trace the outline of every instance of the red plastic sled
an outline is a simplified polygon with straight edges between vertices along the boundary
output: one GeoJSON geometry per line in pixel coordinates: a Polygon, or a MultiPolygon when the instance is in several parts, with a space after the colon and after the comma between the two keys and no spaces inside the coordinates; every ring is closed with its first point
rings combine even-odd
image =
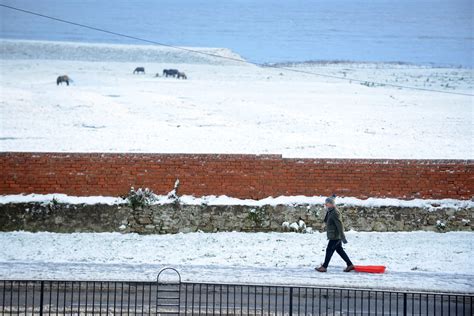
{"type": "Polygon", "coordinates": [[[355,270],[356,272],[373,273],[384,273],[386,268],[385,266],[378,266],[370,265],[365,266],[359,265],[355,265],[355,270]]]}

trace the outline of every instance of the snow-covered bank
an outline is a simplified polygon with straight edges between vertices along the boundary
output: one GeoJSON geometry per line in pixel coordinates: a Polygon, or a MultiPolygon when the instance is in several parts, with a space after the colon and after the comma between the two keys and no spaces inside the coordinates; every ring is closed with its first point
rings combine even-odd
{"type": "MultiPolygon", "coordinates": [[[[179,197],[179,203],[187,205],[244,205],[257,207],[267,205],[300,205],[304,204],[313,205],[323,204],[326,198],[323,196],[288,196],[270,197],[259,200],[232,198],[224,195],[220,196],[208,196],[196,197],[189,195],[183,195],[179,197]]],[[[440,199],[422,199],[404,200],[392,198],[376,198],[360,199],[352,197],[337,197],[337,205],[359,206],[366,207],[382,207],[386,206],[405,207],[411,207],[431,209],[447,208],[456,209],[474,208],[474,200],[440,199]]],[[[0,195],[0,204],[17,203],[48,203],[54,200],[59,203],[74,204],[105,204],[110,205],[127,203],[125,199],[118,197],[94,196],[73,196],[57,193],[55,194],[0,195]]],[[[153,204],[165,204],[177,202],[174,198],[171,198],[167,195],[156,195],[153,204]]]]}
{"type": "Polygon", "coordinates": [[[0,278],[13,279],[78,279],[82,280],[103,279],[153,280],[161,266],[175,266],[180,270],[185,280],[213,282],[242,282],[259,283],[334,286],[350,286],[414,290],[473,292],[474,277],[472,265],[474,234],[458,232],[446,233],[413,232],[407,233],[369,233],[347,232],[348,242],[346,250],[356,264],[385,264],[389,270],[383,275],[342,273],[343,261],[335,255],[328,274],[318,274],[312,269],[323,260],[326,238],[324,232],[306,235],[291,233],[223,233],[210,234],[198,233],[167,235],[145,235],[108,233],[96,234],[82,233],[66,234],[13,232],[0,234],[0,271],[0,278]]]}
{"type": "MultiPolygon", "coordinates": [[[[454,92],[472,93],[474,82],[473,70],[421,67],[410,65],[340,63],[336,64],[302,64],[294,67],[323,74],[366,80],[368,85],[269,68],[224,61],[163,48],[117,45],[12,41],[2,41],[0,61],[0,125],[0,151],[146,152],[175,153],[225,153],[282,154],[286,157],[373,158],[438,158],[473,159],[472,146],[472,97],[392,88],[388,86],[372,86],[370,82],[391,83],[454,92]],[[176,68],[185,72],[189,80],[179,80],[154,76],[167,68],[176,68]],[[56,77],[67,73],[75,82],[69,86],[56,86],[56,77]],[[132,75],[136,66],[145,66],[146,75],[132,75]]],[[[234,56],[229,50],[209,49],[210,52],[234,56]]]]}
{"type": "Polygon", "coordinates": [[[79,61],[99,61],[132,62],[175,63],[219,65],[228,64],[239,64],[238,60],[243,60],[239,55],[226,48],[181,47],[185,50],[183,50],[153,45],[130,45],[68,42],[13,40],[0,39],[0,55],[2,59],[60,60],[79,61]],[[217,55],[225,58],[216,58],[209,55],[217,55]],[[228,60],[234,59],[238,61],[228,60]],[[192,52],[186,50],[192,50],[192,52]]]}

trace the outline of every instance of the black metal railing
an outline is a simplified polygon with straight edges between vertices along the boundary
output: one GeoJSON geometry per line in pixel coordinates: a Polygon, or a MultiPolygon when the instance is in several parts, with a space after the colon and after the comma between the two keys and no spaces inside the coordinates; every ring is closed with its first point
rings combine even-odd
{"type": "Polygon", "coordinates": [[[0,284],[0,315],[222,315],[469,315],[473,315],[473,294],[421,293],[371,290],[347,288],[330,288],[287,286],[280,286],[178,282],[144,282],[58,281],[22,281],[2,280],[0,284]]]}

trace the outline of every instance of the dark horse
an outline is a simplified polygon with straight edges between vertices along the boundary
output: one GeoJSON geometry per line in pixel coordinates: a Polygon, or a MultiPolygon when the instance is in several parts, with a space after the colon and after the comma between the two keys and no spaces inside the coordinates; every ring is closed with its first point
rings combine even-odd
{"type": "Polygon", "coordinates": [[[137,74],[141,73],[145,74],[145,68],[143,67],[137,67],[133,72],[133,74],[137,74]]]}
{"type": "Polygon", "coordinates": [[[69,81],[73,81],[66,75],[61,76],[57,77],[57,85],[62,84],[62,82],[66,82],[66,83],[69,87],[69,81]]]}
{"type": "Polygon", "coordinates": [[[178,76],[179,71],[176,69],[164,69],[163,72],[163,76],[167,77],[172,76],[170,77],[174,77],[178,76]]]}

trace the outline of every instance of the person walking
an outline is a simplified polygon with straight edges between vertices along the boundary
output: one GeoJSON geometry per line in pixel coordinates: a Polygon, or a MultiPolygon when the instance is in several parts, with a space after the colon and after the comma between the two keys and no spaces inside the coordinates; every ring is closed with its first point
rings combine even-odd
{"type": "Polygon", "coordinates": [[[348,272],[352,271],[355,267],[342,247],[342,243],[346,244],[347,240],[344,233],[344,228],[340,218],[340,215],[335,205],[335,195],[330,197],[326,198],[325,202],[326,214],[324,220],[326,227],[327,231],[327,235],[329,242],[326,251],[325,260],[323,264],[314,270],[321,272],[327,272],[328,265],[334,252],[337,252],[345,262],[347,266],[343,271],[348,272]]]}

